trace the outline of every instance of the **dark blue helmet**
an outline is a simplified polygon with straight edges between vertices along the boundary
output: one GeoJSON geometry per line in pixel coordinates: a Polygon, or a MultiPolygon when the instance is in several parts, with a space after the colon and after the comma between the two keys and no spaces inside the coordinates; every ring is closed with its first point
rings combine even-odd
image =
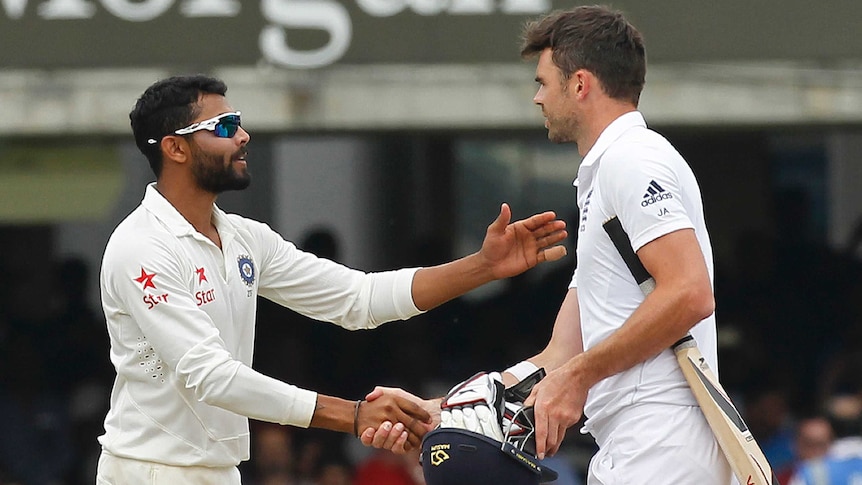
{"type": "Polygon", "coordinates": [[[484,435],[458,428],[438,428],[425,435],[422,444],[421,461],[425,480],[428,485],[533,485],[554,480],[558,477],[556,472],[540,464],[536,457],[522,451],[509,443],[502,443],[484,435]]]}

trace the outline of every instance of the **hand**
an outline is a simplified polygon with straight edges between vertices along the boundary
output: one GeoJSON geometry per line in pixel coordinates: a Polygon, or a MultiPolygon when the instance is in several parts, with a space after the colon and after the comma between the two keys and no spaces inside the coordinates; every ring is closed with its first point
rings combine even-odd
{"type": "Polygon", "coordinates": [[[382,390],[376,395],[377,389],[368,395],[374,397],[363,402],[360,408],[357,424],[357,429],[364,430],[359,437],[367,445],[365,437],[369,429],[379,429],[381,433],[386,435],[378,447],[392,450],[403,453],[421,445],[421,438],[431,429],[432,415],[417,403],[421,400],[407,393],[386,392],[382,390]]]}
{"type": "Polygon", "coordinates": [[[525,406],[533,406],[537,458],[544,459],[546,455],[554,455],[558,450],[565,436],[566,430],[580,420],[587,395],[588,387],[579,385],[577,380],[573,379],[565,366],[551,372],[543,379],[535,385],[524,403],[525,406]]]}
{"type": "MultiPolygon", "coordinates": [[[[414,449],[408,440],[409,434],[403,423],[397,422],[393,425],[391,421],[385,421],[376,428],[368,427],[360,435],[360,440],[364,445],[387,450],[399,455],[407,453],[414,449]]],[[[366,400],[371,402],[385,395],[395,396],[415,403],[429,414],[431,418],[430,422],[424,423],[426,433],[436,427],[440,420],[440,399],[424,400],[400,388],[378,386],[366,396],[366,400]]]]}
{"type": "Polygon", "coordinates": [[[554,212],[548,211],[510,224],[511,210],[508,204],[504,203],[497,219],[488,227],[484,241],[479,253],[488,263],[495,278],[506,278],[520,274],[542,262],[557,260],[566,255],[566,248],[557,244],[567,237],[565,221],[557,220],[554,212]]]}

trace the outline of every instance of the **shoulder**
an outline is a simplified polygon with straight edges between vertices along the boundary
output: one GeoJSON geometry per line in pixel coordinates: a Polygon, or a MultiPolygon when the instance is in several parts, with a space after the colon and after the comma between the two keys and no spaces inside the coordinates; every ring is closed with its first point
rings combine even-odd
{"type": "Polygon", "coordinates": [[[626,131],[620,138],[610,145],[602,158],[602,165],[624,165],[647,161],[670,163],[680,157],[679,153],[665,137],[658,133],[644,127],[636,127],[626,131]]]}
{"type": "Polygon", "coordinates": [[[177,237],[173,234],[151,214],[142,208],[138,208],[119,224],[110,237],[105,248],[103,260],[103,271],[110,273],[112,269],[142,264],[144,262],[176,257],[179,252],[180,243],[177,237]]]}

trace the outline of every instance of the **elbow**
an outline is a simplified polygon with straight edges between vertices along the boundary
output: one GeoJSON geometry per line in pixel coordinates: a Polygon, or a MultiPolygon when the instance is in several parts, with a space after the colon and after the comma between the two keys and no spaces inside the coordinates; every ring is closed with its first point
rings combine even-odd
{"type": "Polygon", "coordinates": [[[691,285],[689,290],[685,292],[685,304],[682,306],[687,309],[692,326],[705,319],[714,313],[715,309],[715,301],[711,285],[691,285]]]}

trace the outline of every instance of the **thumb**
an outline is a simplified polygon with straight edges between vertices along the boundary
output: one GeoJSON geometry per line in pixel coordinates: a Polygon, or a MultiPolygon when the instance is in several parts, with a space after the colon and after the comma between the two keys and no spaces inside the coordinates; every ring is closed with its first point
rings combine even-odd
{"type": "Polygon", "coordinates": [[[366,401],[372,401],[382,396],[384,392],[382,388],[378,386],[366,395],[366,401]]]}
{"type": "Polygon", "coordinates": [[[488,232],[504,232],[511,220],[511,209],[507,203],[503,203],[501,206],[500,213],[496,219],[489,227],[488,232]]]}
{"type": "Polygon", "coordinates": [[[530,407],[535,405],[536,397],[536,386],[538,386],[538,384],[535,385],[531,391],[528,397],[524,401],[524,407],[530,407]]]}

